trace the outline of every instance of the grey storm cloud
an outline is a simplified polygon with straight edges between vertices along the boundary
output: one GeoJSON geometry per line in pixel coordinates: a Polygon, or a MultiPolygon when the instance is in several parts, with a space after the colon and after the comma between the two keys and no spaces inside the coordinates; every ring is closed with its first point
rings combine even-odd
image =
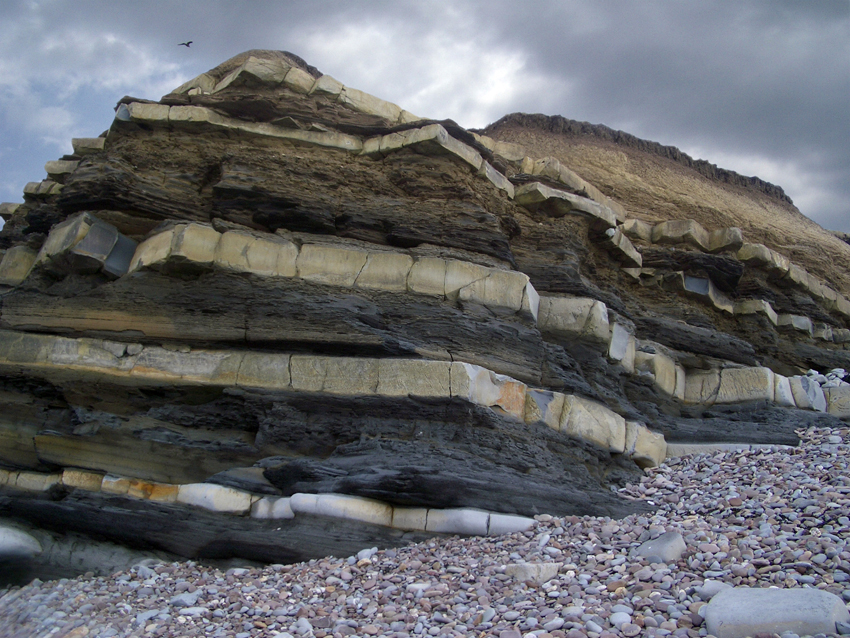
{"type": "Polygon", "coordinates": [[[110,107],[125,93],[154,99],[189,78],[242,51],[253,48],[287,49],[347,84],[394,101],[424,116],[449,117],[466,126],[482,126],[512,111],[539,112],[598,123],[679,148],[695,157],[781,185],[805,214],[828,228],[850,231],[850,0],[723,0],[688,2],[643,0],[461,1],[450,3],[399,0],[282,2],[166,1],[131,2],[122,0],[77,2],[0,2],[0,198],[17,200],[25,182],[39,179],[42,163],[61,154],[59,139],[100,133],[109,124],[110,107]],[[193,39],[191,50],[176,44],[193,39]]]}

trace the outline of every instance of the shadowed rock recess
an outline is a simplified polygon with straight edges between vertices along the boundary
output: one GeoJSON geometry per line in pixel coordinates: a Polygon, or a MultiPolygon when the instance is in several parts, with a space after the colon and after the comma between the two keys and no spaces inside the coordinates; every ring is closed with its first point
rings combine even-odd
{"type": "Polygon", "coordinates": [[[850,246],[802,217],[780,188],[695,161],[674,150],[605,129],[542,116],[510,115],[483,132],[426,119],[338,82],[289,53],[249,50],[154,101],[124,97],[108,130],[99,138],[73,140],[74,153],[46,164],[47,178],[25,185],[23,204],[3,204],[0,255],[0,517],[12,526],[188,558],[285,562],[403,544],[441,534],[490,535],[529,529],[536,514],[623,516],[647,505],[622,499],[614,490],[674,454],[799,442],[794,430],[850,419],[850,386],[842,380],[850,364],[850,246]]]}

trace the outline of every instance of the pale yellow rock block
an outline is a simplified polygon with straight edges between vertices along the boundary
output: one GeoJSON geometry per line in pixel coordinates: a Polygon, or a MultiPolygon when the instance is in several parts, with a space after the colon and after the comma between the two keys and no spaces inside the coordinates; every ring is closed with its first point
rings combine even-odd
{"type": "Polygon", "coordinates": [[[290,499],[290,505],[295,515],[302,514],[309,514],[364,522],[379,525],[392,526],[393,508],[389,504],[370,499],[354,496],[335,494],[294,494],[290,499]]]}
{"type": "Polygon", "coordinates": [[[407,111],[403,109],[400,114],[398,121],[399,124],[407,124],[415,122],[421,121],[423,118],[407,111]]]}
{"type": "Polygon", "coordinates": [[[408,530],[412,531],[417,530],[426,530],[428,509],[424,508],[404,507],[394,507],[391,526],[397,529],[408,530]]]}
{"type": "Polygon", "coordinates": [[[461,362],[452,362],[451,367],[451,395],[485,407],[499,407],[507,413],[520,419],[524,419],[526,393],[527,387],[523,384],[509,377],[498,374],[480,366],[461,362]]]}
{"type": "Polygon", "coordinates": [[[611,452],[618,453],[623,453],[625,449],[626,437],[626,428],[625,419],[602,405],[574,395],[566,395],[560,426],[560,431],[568,435],[591,443],[611,452]]]}
{"type": "Polygon", "coordinates": [[[129,479],[129,486],[126,494],[131,497],[159,502],[173,503],[177,501],[179,486],[172,484],[150,482],[139,479],[129,479]]]}
{"type": "Polygon", "coordinates": [[[106,138],[102,137],[97,138],[72,138],[72,146],[74,154],[82,156],[101,152],[104,150],[106,138]]]}
{"type": "Polygon", "coordinates": [[[352,396],[357,395],[374,395],[379,384],[379,368],[377,359],[330,357],[326,359],[324,384],[321,390],[327,393],[352,396]]]}
{"type": "Polygon", "coordinates": [[[778,405],[785,407],[797,407],[789,379],[783,375],[775,374],[774,379],[775,384],[774,391],[774,402],[778,405]]]}
{"type": "Polygon", "coordinates": [[[291,388],[296,391],[315,392],[321,392],[324,385],[325,378],[327,371],[327,357],[320,357],[308,355],[292,355],[290,359],[291,388]]]}
{"type": "Polygon", "coordinates": [[[520,205],[534,212],[544,203],[548,206],[547,213],[553,216],[561,216],[567,214],[580,214],[590,217],[596,225],[605,228],[616,228],[618,221],[617,216],[613,210],[590,199],[546,186],[538,182],[534,182],[517,188],[515,192],[515,201],[520,205]]]}
{"type": "Polygon", "coordinates": [[[412,136],[417,133],[418,129],[390,133],[380,138],[379,153],[385,156],[391,153],[399,150],[404,147],[408,139],[412,136]]]}
{"type": "Polygon", "coordinates": [[[317,244],[309,244],[302,246],[296,262],[298,277],[312,282],[337,286],[352,287],[365,264],[369,253],[362,251],[352,250],[317,244]]]}
{"type": "Polygon", "coordinates": [[[563,165],[561,164],[559,174],[558,181],[577,193],[587,192],[587,189],[589,185],[585,180],[563,165]]]}
{"type": "Polygon", "coordinates": [[[541,332],[564,336],[579,336],[598,343],[607,345],[610,337],[610,328],[606,304],[590,298],[558,297],[545,296],[540,298],[538,324],[541,332]]]}
{"type": "Polygon", "coordinates": [[[773,371],[764,367],[750,367],[746,368],[731,368],[723,369],[720,374],[720,384],[715,403],[722,404],[758,400],[765,400],[773,402],[775,397],[775,380],[773,371]]]}
{"type": "Polygon", "coordinates": [[[615,322],[611,328],[611,337],[608,349],[608,355],[609,359],[619,364],[622,369],[630,374],[634,373],[635,365],[636,339],[622,324],[615,322]]]}
{"type": "Polygon", "coordinates": [[[625,454],[634,460],[641,468],[656,467],[662,463],[667,455],[667,444],[662,434],[651,431],[641,423],[632,421],[626,421],[626,435],[625,454]]]}
{"type": "Polygon", "coordinates": [[[396,292],[407,292],[408,277],[414,262],[411,256],[403,253],[381,252],[368,253],[365,264],[354,283],[355,287],[396,292]]]}
{"type": "Polygon", "coordinates": [[[628,219],[622,226],[622,232],[626,234],[630,239],[643,241],[651,244],[653,226],[646,222],[636,219],[628,219]]]}
{"type": "Polygon", "coordinates": [[[734,302],[734,315],[763,314],[773,325],[777,325],[778,316],[768,301],[757,299],[752,299],[734,302]]]}
{"type": "Polygon", "coordinates": [[[513,199],[515,194],[515,188],[508,178],[506,177],[486,161],[482,161],[481,167],[478,174],[492,183],[496,188],[506,193],[509,199],[513,199]]]}
{"type": "Polygon", "coordinates": [[[101,486],[105,477],[103,474],[90,472],[79,470],[65,469],[62,474],[61,483],[66,486],[94,492],[101,492],[101,486]]]}
{"type": "Polygon", "coordinates": [[[204,93],[209,93],[213,91],[217,83],[215,78],[205,73],[200,75],[172,90],[171,93],[180,94],[184,94],[193,89],[199,89],[204,93]]]}
{"type": "Polygon", "coordinates": [[[686,388],[687,379],[686,370],[680,365],[675,365],[676,375],[676,384],[674,393],[674,397],[679,400],[684,401],[686,388]]]}
{"type": "Polygon", "coordinates": [[[231,86],[236,87],[248,84],[262,84],[273,85],[282,83],[292,67],[280,59],[270,59],[258,58],[251,56],[236,69],[225,77],[215,86],[213,93],[218,92],[231,86]]]}
{"type": "Polygon", "coordinates": [[[520,162],[520,173],[527,175],[532,175],[533,173],[535,162],[531,157],[525,156],[520,162]]]}
{"type": "Polygon", "coordinates": [[[176,258],[199,264],[212,264],[215,259],[215,254],[221,235],[211,227],[194,223],[186,225],[177,226],[174,230],[171,251],[171,259],[176,258]]]}
{"type": "Polygon", "coordinates": [[[8,471],[9,470],[0,469],[0,486],[13,485],[17,478],[17,473],[8,471]]]}
{"type": "Polygon", "coordinates": [[[419,396],[424,397],[447,398],[451,397],[450,372],[451,363],[440,361],[414,360],[381,358],[377,360],[378,364],[378,379],[377,394],[381,396],[419,396]]]}
{"type": "Polygon", "coordinates": [[[130,485],[130,479],[128,478],[111,475],[105,475],[101,484],[101,491],[107,493],[119,495],[125,495],[128,493],[130,485]]]}
{"type": "Polygon", "coordinates": [[[560,422],[564,407],[564,397],[562,393],[545,390],[535,390],[529,389],[526,393],[525,401],[524,420],[527,424],[542,423],[556,431],[560,431],[560,422]]]}
{"type": "Polygon", "coordinates": [[[618,229],[610,228],[606,231],[607,240],[604,244],[608,250],[616,260],[620,262],[622,267],[642,267],[642,255],[637,250],[626,235],[618,229]]]}
{"type": "Polygon", "coordinates": [[[216,249],[215,258],[216,265],[226,269],[234,270],[240,272],[246,272],[250,271],[250,267],[247,255],[249,246],[255,241],[255,237],[251,235],[237,231],[227,231],[221,235],[216,249]]]}
{"type": "Polygon", "coordinates": [[[743,236],[740,228],[732,227],[710,231],[708,239],[708,248],[709,252],[714,253],[728,250],[738,251],[743,245],[743,236]]]}
{"type": "Polygon", "coordinates": [[[157,264],[161,264],[167,261],[171,254],[174,232],[173,228],[152,236],[139,244],[136,249],[129,267],[129,273],[157,264]]]}
{"type": "Polygon", "coordinates": [[[534,528],[537,523],[535,519],[516,515],[503,514],[497,513],[490,513],[488,523],[488,536],[498,536],[502,535],[528,531],[534,528]]]}
{"type": "Polygon", "coordinates": [[[444,297],[447,265],[447,261],[437,258],[419,258],[412,266],[408,277],[407,286],[408,290],[413,293],[444,297]]]}
{"type": "Polygon", "coordinates": [[[345,87],[343,84],[332,77],[328,75],[324,75],[316,79],[309,92],[310,95],[316,94],[328,97],[334,100],[336,100],[345,87]]]}
{"type": "Polygon", "coordinates": [[[298,254],[298,247],[293,243],[285,240],[256,238],[248,246],[245,253],[249,271],[258,275],[267,276],[295,277],[297,273],[296,263],[298,254]]]}
{"type": "Polygon", "coordinates": [[[535,322],[537,322],[539,318],[540,295],[539,294],[530,282],[525,287],[521,309],[521,311],[532,316],[535,322]]]}
{"type": "Polygon", "coordinates": [[[359,90],[348,87],[344,87],[338,97],[338,101],[362,113],[373,115],[389,120],[394,123],[399,119],[402,109],[396,105],[359,90]]]}
{"type": "Polygon", "coordinates": [[[131,103],[126,105],[128,110],[129,118],[133,121],[142,123],[167,122],[169,114],[169,106],[158,104],[136,103],[131,103]]]}
{"type": "Polygon", "coordinates": [[[839,294],[836,301],[836,308],[842,315],[850,317],[850,300],[839,294]]]}
{"type": "Polygon", "coordinates": [[[374,394],[378,385],[378,360],[374,359],[323,357],[304,355],[292,355],[290,365],[291,383],[293,390],[328,393],[349,396],[374,394]]]}
{"type": "Polygon", "coordinates": [[[384,136],[375,136],[377,137],[368,138],[363,141],[363,147],[360,154],[375,159],[379,159],[384,155],[381,151],[381,143],[384,136]]]}
{"type": "Polygon", "coordinates": [[[790,267],[790,260],[782,255],[761,244],[753,244],[745,243],[737,253],[737,258],[745,264],[763,268],[773,274],[783,275],[787,273],[790,267]]]}
{"type": "Polygon", "coordinates": [[[242,362],[238,372],[237,383],[240,387],[284,390],[290,387],[290,356],[286,354],[271,353],[247,352],[242,355],[242,362]]]}
{"type": "Polygon", "coordinates": [[[655,225],[652,232],[652,243],[667,244],[689,243],[703,251],[707,251],[709,247],[709,237],[707,231],[695,220],[688,219],[686,220],[671,220],[655,225]]]}
{"type": "Polygon", "coordinates": [[[171,106],[169,113],[169,122],[173,124],[194,124],[198,123],[205,124],[225,125],[228,120],[211,109],[197,106],[171,106]]]}
{"type": "Polygon", "coordinates": [[[47,239],[39,251],[36,263],[43,263],[58,255],[67,251],[74,247],[86,236],[94,222],[93,217],[86,213],[82,213],[73,216],[52,228],[47,239]]]}
{"type": "Polygon", "coordinates": [[[22,283],[26,279],[38,256],[37,252],[25,246],[16,246],[6,251],[0,264],[0,286],[16,286],[22,283]]]}
{"type": "Polygon", "coordinates": [[[526,154],[525,149],[521,146],[514,143],[499,141],[495,141],[495,145],[491,149],[495,155],[499,156],[510,162],[518,162],[522,160],[526,154]]]}
{"type": "Polygon", "coordinates": [[[449,135],[442,143],[444,149],[470,166],[474,172],[481,170],[484,160],[482,156],[471,147],[457,140],[449,135]]]}
{"type": "Polygon", "coordinates": [[[560,181],[560,174],[561,164],[556,158],[550,157],[545,157],[535,161],[532,170],[532,175],[539,175],[555,181],[560,181]]]}
{"type": "Polygon", "coordinates": [[[710,405],[716,402],[720,384],[720,370],[710,370],[708,371],[692,371],[687,376],[685,390],[685,402],[695,404],[703,404],[710,405]]]}
{"type": "Polygon", "coordinates": [[[54,160],[46,162],[44,169],[50,178],[55,179],[58,177],[63,177],[73,172],[79,164],[79,161],[65,160],[54,160]]]}
{"type": "MultiPolygon", "coordinates": [[[[523,297],[526,287],[529,283],[529,277],[521,272],[489,269],[489,274],[461,288],[458,292],[458,300],[478,303],[490,307],[499,307],[519,311],[522,307],[523,297]]],[[[453,274],[452,262],[449,262],[447,273],[447,283],[450,278],[449,272],[453,274]]]]}
{"type": "Polygon", "coordinates": [[[233,386],[237,383],[239,368],[244,354],[240,352],[195,350],[190,352],[177,352],[157,347],[146,347],[136,358],[130,373],[131,377],[159,383],[175,383],[193,385],[233,386]]]}
{"type": "Polygon", "coordinates": [[[292,67],[286,75],[283,82],[286,87],[296,93],[307,94],[312,88],[315,82],[315,78],[308,73],[296,67],[292,67]]]}
{"type": "Polygon", "coordinates": [[[46,491],[53,486],[61,483],[62,474],[46,474],[42,473],[21,471],[17,475],[15,486],[19,489],[30,491],[46,491]]]}
{"type": "Polygon", "coordinates": [[[251,517],[263,519],[292,519],[295,515],[291,508],[289,497],[282,498],[266,497],[262,497],[255,501],[251,507],[251,517]]]}
{"type": "Polygon", "coordinates": [[[476,281],[487,278],[491,274],[491,269],[480,265],[462,261],[452,260],[448,260],[446,264],[445,287],[445,293],[448,299],[453,300],[458,298],[461,289],[476,281]]]}
{"type": "Polygon", "coordinates": [[[827,401],[827,411],[829,414],[845,420],[850,419],[850,386],[840,386],[833,388],[826,388],[825,393],[827,401]]]}
{"type": "Polygon", "coordinates": [[[180,484],[176,499],[178,503],[194,506],[217,512],[241,515],[247,514],[250,510],[254,498],[250,493],[219,485],[208,483],[180,484]]]}
{"type": "Polygon", "coordinates": [[[428,511],[426,531],[442,533],[483,536],[487,534],[489,526],[489,513],[469,508],[460,508],[456,509],[432,509],[428,511]]]}

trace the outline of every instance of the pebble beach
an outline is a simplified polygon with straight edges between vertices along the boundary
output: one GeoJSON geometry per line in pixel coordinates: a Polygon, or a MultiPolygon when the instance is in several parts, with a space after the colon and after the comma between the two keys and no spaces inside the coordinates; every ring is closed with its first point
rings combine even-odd
{"type": "Polygon", "coordinates": [[[609,638],[617,636],[710,636],[703,621],[708,600],[726,586],[822,589],[850,602],[850,470],[850,428],[799,431],[802,443],[798,448],[772,448],[681,457],[646,472],[640,482],[620,489],[623,498],[643,500],[655,508],[652,513],[619,518],[538,516],[534,530],[504,536],[439,539],[393,550],[364,549],[357,556],[320,559],[298,564],[221,570],[192,562],[170,563],[146,562],[108,577],[84,576],[0,590],[0,638],[164,637],[205,636],[227,638],[383,636],[466,636],[510,638],[609,638]],[[679,560],[662,563],[634,555],[640,544],[669,532],[681,533],[687,548],[679,560]],[[514,565],[541,564],[537,578],[518,576],[514,565]]]}

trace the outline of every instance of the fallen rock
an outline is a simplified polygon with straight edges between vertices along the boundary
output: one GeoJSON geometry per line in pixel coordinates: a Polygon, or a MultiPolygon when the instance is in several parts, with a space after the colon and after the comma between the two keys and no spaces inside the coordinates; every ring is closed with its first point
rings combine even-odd
{"type": "Polygon", "coordinates": [[[743,638],[761,633],[778,634],[793,632],[799,635],[831,634],[836,632],[836,622],[850,622],[850,613],[841,599],[833,594],[812,588],[778,589],[753,589],[742,587],[736,587],[722,591],[710,599],[705,614],[706,629],[709,633],[721,638],[743,638]]]}

